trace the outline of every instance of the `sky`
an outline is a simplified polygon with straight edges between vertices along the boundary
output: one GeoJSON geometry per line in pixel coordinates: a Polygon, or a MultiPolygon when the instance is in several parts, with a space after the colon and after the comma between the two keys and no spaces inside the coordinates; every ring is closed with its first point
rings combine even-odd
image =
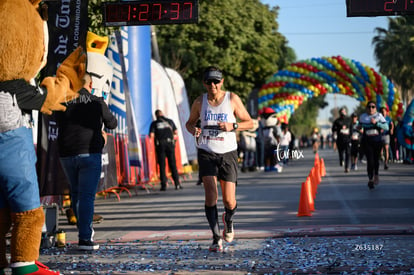
{"type": "MultiPolygon", "coordinates": [[[[280,7],[279,14],[277,21],[279,25],[279,32],[287,38],[289,46],[295,50],[298,60],[310,59],[314,57],[335,56],[340,55],[347,58],[356,60],[377,70],[372,43],[372,39],[376,34],[374,30],[378,27],[387,29],[388,25],[388,18],[383,16],[377,17],[346,17],[346,0],[261,0],[262,3],[280,7]]],[[[327,119],[330,114],[330,110],[336,106],[340,107],[346,105],[350,112],[359,104],[355,99],[346,96],[329,94],[327,98],[329,105],[320,111],[318,119],[327,119]]]]}

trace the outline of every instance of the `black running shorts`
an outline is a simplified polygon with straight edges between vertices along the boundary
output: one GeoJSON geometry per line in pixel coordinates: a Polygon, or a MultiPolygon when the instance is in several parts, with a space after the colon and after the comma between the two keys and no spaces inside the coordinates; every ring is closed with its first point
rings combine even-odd
{"type": "Polygon", "coordinates": [[[238,162],[237,150],[222,154],[218,154],[206,151],[202,149],[198,149],[198,153],[199,173],[201,177],[208,176],[216,176],[218,180],[222,180],[236,183],[237,179],[238,166],[238,162]]]}

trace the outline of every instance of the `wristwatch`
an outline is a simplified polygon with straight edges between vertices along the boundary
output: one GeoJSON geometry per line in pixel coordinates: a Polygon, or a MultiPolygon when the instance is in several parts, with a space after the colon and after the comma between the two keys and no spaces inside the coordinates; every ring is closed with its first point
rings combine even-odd
{"type": "Polygon", "coordinates": [[[234,132],[238,127],[238,124],[237,123],[233,123],[233,128],[234,132]]]}

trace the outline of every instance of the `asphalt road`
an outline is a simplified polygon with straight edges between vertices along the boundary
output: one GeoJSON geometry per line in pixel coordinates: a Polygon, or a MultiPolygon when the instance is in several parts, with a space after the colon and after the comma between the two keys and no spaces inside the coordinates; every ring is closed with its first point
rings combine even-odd
{"type": "MultiPolygon", "coordinates": [[[[104,222],[95,225],[95,239],[100,245],[100,249],[92,253],[77,250],[77,231],[75,226],[68,224],[64,215],[59,215],[59,227],[65,231],[67,243],[64,248],[41,249],[40,260],[55,270],[70,274],[259,274],[414,274],[414,171],[412,165],[391,164],[388,171],[380,170],[380,184],[373,190],[368,189],[365,168],[361,163],[358,170],[347,173],[339,166],[336,152],[329,150],[321,150],[318,155],[324,159],[327,173],[318,186],[312,216],[297,217],[302,183],[306,180],[314,163],[314,153],[305,149],[298,158],[285,167],[281,173],[257,171],[240,174],[237,190],[238,211],[235,217],[235,241],[225,244],[223,253],[214,253],[207,251],[211,240],[211,234],[204,216],[203,187],[196,185],[197,174],[183,182],[184,190],[169,189],[161,193],[157,185],[148,192],[142,189],[130,190],[131,196],[126,192],[121,192],[119,202],[116,196],[99,197],[96,201],[96,212],[104,217],[104,222]]],[[[219,211],[224,210],[219,199],[219,211]]]]}
{"type": "MultiPolygon", "coordinates": [[[[311,217],[297,217],[302,183],[306,180],[314,163],[314,153],[309,150],[303,150],[298,159],[291,161],[280,173],[263,171],[240,173],[237,189],[238,211],[236,215],[236,228],[240,233],[246,229],[245,237],[262,235],[263,231],[272,234],[317,234],[322,235],[334,232],[348,234],[352,231],[369,231],[376,228],[385,230],[410,231],[414,227],[414,170],[412,165],[391,163],[389,170],[380,169],[380,183],[373,191],[367,188],[366,164],[359,164],[359,170],[345,173],[338,160],[337,153],[332,150],[319,150],[319,157],[325,159],[326,175],[318,186],[314,202],[315,208],[311,217]]],[[[103,240],[145,238],[161,239],[165,237],[185,239],[185,234],[191,234],[188,239],[196,235],[200,238],[211,238],[204,215],[204,198],[203,187],[195,185],[197,176],[195,173],[192,178],[183,182],[184,190],[176,190],[170,185],[166,192],[160,192],[157,185],[148,192],[141,189],[130,189],[131,197],[125,191],[121,193],[119,202],[115,195],[97,199],[95,212],[105,217],[103,223],[95,225],[96,234],[94,239],[103,240]]],[[[76,228],[67,224],[65,216],[61,214],[58,226],[65,230],[67,242],[77,241],[76,228]]],[[[218,204],[220,213],[224,210],[220,198],[218,204]]]]}

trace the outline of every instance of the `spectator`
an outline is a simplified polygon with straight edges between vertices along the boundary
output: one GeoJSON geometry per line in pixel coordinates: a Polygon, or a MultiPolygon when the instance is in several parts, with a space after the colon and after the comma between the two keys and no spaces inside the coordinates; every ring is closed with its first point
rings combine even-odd
{"type": "Polygon", "coordinates": [[[242,153],[243,155],[241,172],[251,171],[255,171],[257,169],[256,160],[256,149],[257,151],[256,143],[257,131],[256,133],[258,126],[258,120],[254,119],[253,120],[254,125],[251,129],[243,131],[240,132],[240,139],[239,146],[242,153]]]}
{"type": "Polygon", "coordinates": [[[324,137],[322,133],[320,136],[320,148],[323,150],[325,146],[324,141],[324,137]]]}
{"type": "Polygon", "coordinates": [[[403,126],[403,121],[402,117],[398,117],[397,120],[397,122],[395,126],[395,130],[394,133],[396,137],[396,146],[395,144],[396,150],[396,154],[397,162],[399,163],[403,163],[405,158],[406,158],[406,148],[403,146],[402,145],[398,139],[398,133],[403,126]]]}
{"type": "Polygon", "coordinates": [[[281,131],[279,125],[280,123],[277,118],[276,113],[271,113],[263,114],[264,125],[263,130],[264,157],[265,172],[277,171],[276,165],[277,161],[276,154],[275,156],[275,151],[279,142],[280,135],[281,131]]]}
{"type": "Polygon", "coordinates": [[[407,132],[408,137],[410,140],[411,148],[407,148],[407,159],[409,164],[413,164],[414,162],[414,121],[412,121],[411,126],[412,127],[408,128],[408,134],[407,132]]]}
{"type": "Polygon", "coordinates": [[[256,132],[257,133],[256,138],[256,159],[257,165],[259,170],[264,170],[264,151],[263,132],[264,125],[263,124],[263,120],[261,116],[258,116],[258,128],[256,132]]]}
{"type": "Polygon", "coordinates": [[[294,158],[293,157],[292,155],[294,150],[297,150],[299,147],[299,143],[298,138],[297,140],[293,132],[289,129],[289,131],[291,135],[291,142],[289,144],[290,159],[294,158]]]}
{"type": "Polygon", "coordinates": [[[79,240],[78,245],[79,249],[84,250],[95,250],[99,249],[99,245],[93,242],[93,237],[94,233],[93,226],[94,203],[98,185],[101,176],[102,162],[102,151],[105,141],[102,129],[104,124],[106,128],[113,129],[117,127],[117,119],[110,111],[104,100],[91,94],[92,86],[91,78],[89,74],[85,74],[84,80],[85,82],[84,87],[80,90],[78,98],[67,103],[67,111],[57,113],[58,118],[59,132],[58,140],[60,159],[63,169],[69,181],[70,187],[71,203],[77,222],[79,240]]]}
{"type": "Polygon", "coordinates": [[[282,162],[284,165],[288,164],[289,158],[289,146],[292,140],[292,138],[291,134],[289,130],[288,124],[284,123],[282,123],[281,128],[282,131],[280,137],[280,152],[278,149],[278,153],[280,154],[279,158],[282,162]],[[283,152],[282,154],[280,153],[283,152]]]}
{"type": "Polygon", "coordinates": [[[165,159],[167,158],[169,167],[175,186],[176,190],[183,188],[180,183],[179,177],[176,165],[175,150],[175,144],[177,133],[177,129],[175,123],[170,119],[166,118],[161,110],[156,110],[155,112],[156,120],[153,121],[150,126],[150,138],[154,140],[155,150],[156,148],[157,161],[159,166],[161,186],[160,191],[166,191],[167,178],[166,173],[166,164],[165,159]]]}

